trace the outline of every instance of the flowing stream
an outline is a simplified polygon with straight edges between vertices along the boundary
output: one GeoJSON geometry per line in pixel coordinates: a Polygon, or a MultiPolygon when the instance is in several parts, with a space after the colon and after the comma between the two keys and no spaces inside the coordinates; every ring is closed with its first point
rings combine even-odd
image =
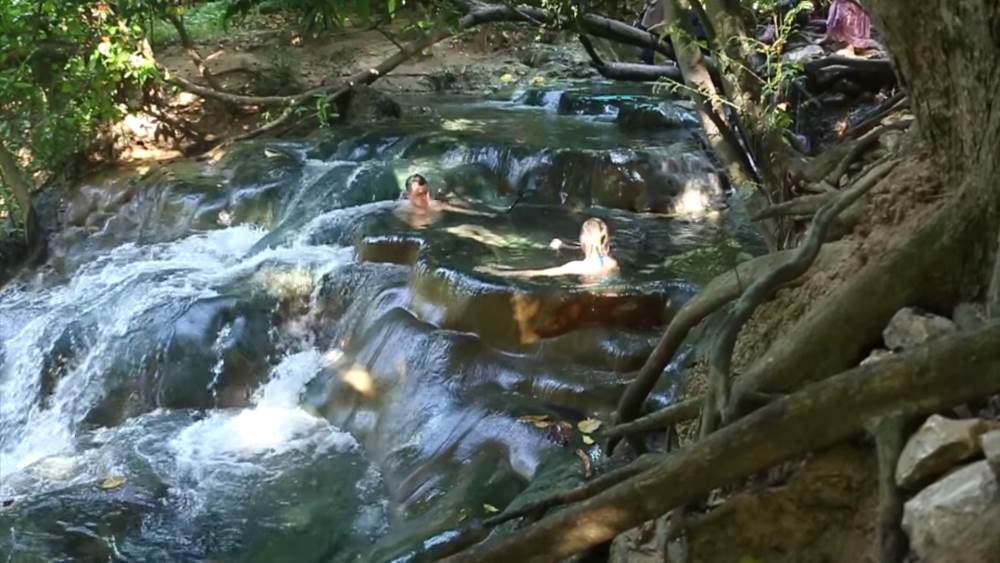
{"type": "MultiPolygon", "coordinates": [[[[398,122],[332,129],[304,140],[242,142],[221,156],[105,175],[70,190],[59,212],[64,229],[53,235],[51,261],[8,282],[0,294],[0,561],[427,561],[455,527],[550,487],[579,481],[578,448],[599,463],[598,449],[556,423],[606,416],[675,311],[707,280],[761,247],[703,148],[693,115],[682,102],[665,102],[642,88],[592,86],[520,92],[490,100],[440,96],[404,98],[405,118],[398,122]],[[487,269],[545,268],[580,258],[578,249],[550,247],[551,238],[573,241],[587,216],[607,221],[621,274],[608,279],[497,277],[487,269]],[[481,214],[445,212],[433,222],[413,225],[397,215],[402,179],[415,171],[427,175],[435,192],[476,205],[481,214]]],[[[681,378],[666,376],[653,402],[670,402],[681,378]]]]}

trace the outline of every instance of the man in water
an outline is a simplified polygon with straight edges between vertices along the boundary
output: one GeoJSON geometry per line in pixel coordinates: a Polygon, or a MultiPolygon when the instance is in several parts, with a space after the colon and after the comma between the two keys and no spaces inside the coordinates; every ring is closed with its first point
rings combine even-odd
{"type": "MultiPolygon", "coordinates": [[[[583,223],[579,237],[580,247],[584,254],[584,259],[572,261],[557,267],[538,270],[499,270],[481,265],[477,270],[495,275],[507,277],[523,277],[577,275],[587,278],[599,278],[617,273],[619,267],[617,261],[610,256],[609,230],[607,224],[600,219],[590,218],[583,223]]],[[[561,246],[556,238],[550,246],[557,249],[561,246]]]]}
{"type": "Polygon", "coordinates": [[[414,228],[423,228],[437,221],[442,211],[448,211],[472,215],[490,216],[494,214],[481,211],[477,211],[464,206],[456,206],[444,201],[435,200],[431,196],[430,186],[426,178],[420,174],[413,174],[405,180],[405,196],[406,200],[396,211],[396,215],[414,228]]]}

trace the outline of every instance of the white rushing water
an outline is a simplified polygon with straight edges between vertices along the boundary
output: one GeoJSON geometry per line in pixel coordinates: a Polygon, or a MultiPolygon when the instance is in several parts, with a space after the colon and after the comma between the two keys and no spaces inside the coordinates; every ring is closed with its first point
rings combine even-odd
{"type": "MultiPolygon", "coordinates": [[[[344,248],[302,245],[273,249],[249,257],[246,252],[265,234],[263,230],[247,226],[238,226],[190,236],[174,242],[145,245],[130,243],[118,247],[82,266],[66,284],[33,288],[30,283],[10,284],[0,294],[0,457],[0,481],[45,457],[72,451],[77,428],[107,393],[107,378],[124,355],[137,353],[131,346],[156,347],[155,339],[139,340],[142,331],[151,331],[193,302],[217,295],[222,285],[249,278],[264,265],[284,267],[305,273],[309,280],[317,281],[323,274],[350,259],[352,251],[344,248]],[[43,381],[45,370],[61,373],[54,384],[43,381]],[[64,358],[52,354],[57,344],[72,357],[64,358]],[[46,397],[44,385],[52,386],[46,397]]],[[[300,373],[284,363],[272,385],[260,390],[256,409],[235,424],[250,424],[267,409],[288,407],[275,402],[289,373],[300,373]]],[[[294,433],[308,415],[292,411],[284,426],[269,429],[272,441],[294,433]]],[[[144,349],[137,363],[142,365],[154,349],[144,349]]],[[[288,360],[293,364],[310,362],[308,356],[288,360]]]]}

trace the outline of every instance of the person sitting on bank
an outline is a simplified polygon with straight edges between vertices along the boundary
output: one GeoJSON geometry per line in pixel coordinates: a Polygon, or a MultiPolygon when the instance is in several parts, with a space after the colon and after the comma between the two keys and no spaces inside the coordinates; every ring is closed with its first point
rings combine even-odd
{"type": "Polygon", "coordinates": [[[830,7],[827,22],[827,30],[823,42],[845,46],[839,53],[853,55],[860,51],[865,51],[871,47],[871,28],[869,15],[857,0],[833,0],[830,7]]]}
{"type": "MultiPolygon", "coordinates": [[[[507,277],[530,277],[576,275],[587,277],[602,277],[616,273],[619,268],[617,261],[610,256],[609,230],[607,224],[600,219],[590,218],[583,223],[579,237],[580,247],[584,254],[584,259],[572,261],[557,267],[535,270],[500,270],[483,266],[478,267],[477,270],[495,275],[507,277]]],[[[562,245],[555,244],[559,239],[555,239],[551,246],[557,248],[562,245]]]]}
{"type": "Polygon", "coordinates": [[[431,198],[431,188],[426,178],[420,174],[413,174],[405,180],[405,200],[396,212],[397,216],[416,228],[422,228],[436,221],[443,210],[471,215],[489,216],[494,214],[489,212],[475,210],[463,205],[461,206],[431,198]]]}

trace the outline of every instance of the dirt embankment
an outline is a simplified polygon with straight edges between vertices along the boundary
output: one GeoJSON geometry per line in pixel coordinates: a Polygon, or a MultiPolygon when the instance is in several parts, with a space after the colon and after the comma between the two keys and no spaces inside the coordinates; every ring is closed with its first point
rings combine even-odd
{"type": "MultiPolygon", "coordinates": [[[[396,53],[400,45],[414,37],[402,22],[383,29],[353,29],[335,30],[308,37],[290,28],[244,31],[199,42],[195,45],[218,83],[226,92],[252,96],[275,96],[295,94],[313,88],[335,84],[364,69],[373,68],[396,53]]],[[[586,78],[596,76],[583,49],[568,35],[497,25],[478,29],[440,43],[404,63],[372,85],[377,89],[390,94],[429,92],[465,93],[485,96],[499,88],[515,86],[542,86],[565,78],[586,78]]],[[[170,96],[159,110],[176,123],[171,124],[142,113],[131,114],[116,127],[115,156],[120,162],[173,159],[192,147],[191,131],[209,142],[249,130],[276,116],[277,108],[236,107],[185,92],[178,92],[170,96]]],[[[175,42],[155,48],[156,59],[172,75],[197,83],[203,82],[195,63],[181,45],[175,42]]]]}

